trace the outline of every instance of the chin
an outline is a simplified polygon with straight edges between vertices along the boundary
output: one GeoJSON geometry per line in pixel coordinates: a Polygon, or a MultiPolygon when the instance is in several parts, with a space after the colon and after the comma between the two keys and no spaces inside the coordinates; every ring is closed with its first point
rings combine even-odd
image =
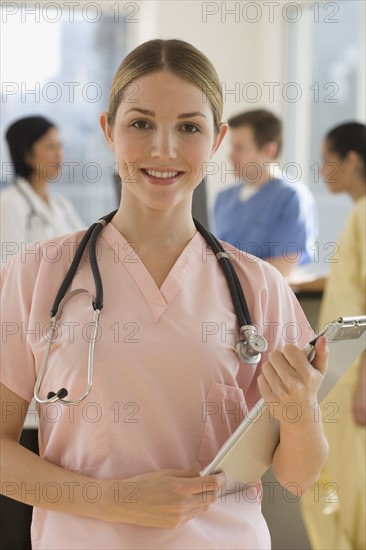
{"type": "Polygon", "coordinates": [[[60,169],[58,169],[51,173],[48,173],[48,179],[51,180],[59,179],[60,178],[62,173],[60,169]]]}
{"type": "Polygon", "coordinates": [[[326,183],[327,186],[329,191],[334,194],[338,194],[344,192],[344,189],[342,188],[337,187],[332,185],[333,184],[326,183]]]}

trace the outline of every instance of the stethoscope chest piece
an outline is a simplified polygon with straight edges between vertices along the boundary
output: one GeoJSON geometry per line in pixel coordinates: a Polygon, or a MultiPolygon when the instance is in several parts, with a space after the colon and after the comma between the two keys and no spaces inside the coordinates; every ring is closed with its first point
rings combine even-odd
{"type": "Polygon", "coordinates": [[[246,363],[252,365],[257,365],[261,358],[261,354],[267,350],[268,346],[266,339],[262,336],[257,334],[255,327],[251,325],[246,325],[239,328],[244,338],[236,343],[235,349],[238,356],[242,361],[246,363]]]}
{"type": "MultiPolygon", "coordinates": [[[[103,286],[97,260],[96,242],[99,234],[105,225],[111,221],[117,211],[112,212],[101,218],[88,229],[82,238],[76,251],[74,258],[64,279],[58,291],[51,310],[51,325],[47,338],[47,344],[34,389],[34,396],[37,402],[43,405],[55,402],[60,402],[66,405],[77,404],[89,395],[93,382],[94,346],[97,336],[100,312],[103,307],[103,286]],[[64,304],[77,294],[85,292],[91,296],[90,290],[77,288],[67,293],[87,246],[89,247],[89,260],[95,286],[95,296],[92,300],[93,312],[93,319],[91,324],[93,329],[89,343],[87,377],[87,383],[84,393],[77,398],[70,399],[68,390],[63,387],[57,391],[48,391],[46,399],[40,397],[40,388],[54,335],[64,304]],[[69,399],[65,399],[68,395],[69,399]]],[[[220,242],[197,220],[193,219],[196,227],[213,251],[222,269],[228,284],[242,339],[236,343],[235,348],[238,357],[247,364],[252,365],[258,364],[261,358],[261,353],[267,350],[268,345],[264,337],[257,334],[256,328],[252,324],[244,294],[239,279],[233,266],[229,260],[229,256],[220,242]]]]}

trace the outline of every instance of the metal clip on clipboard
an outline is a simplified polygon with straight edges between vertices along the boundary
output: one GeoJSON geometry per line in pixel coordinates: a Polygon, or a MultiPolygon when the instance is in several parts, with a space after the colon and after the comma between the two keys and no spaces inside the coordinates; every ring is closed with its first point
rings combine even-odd
{"type": "MultiPolygon", "coordinates": [[[[263,399],[261,399],[251,410],[235,431],[223,445],[212,462],[201,471],[201,476],[223,471],[226,475],[227,481],[225,486],[226,492],[232,492],[238,490],[238,484],[241,486],[250,483],[256,483],[271,465],[274,451],[279,442],[280,423],[273,418],[263,399]]],[[[322,401],[365,348],[366,315],[357,317],[341,317],[336,321],[328,324],[304,349],[309,361],[313,360],[315,356],[315,344],[318,336],[325,336],[329,349],[329,356],[328,369],[318,393],[318,402],[322,401]]]]}

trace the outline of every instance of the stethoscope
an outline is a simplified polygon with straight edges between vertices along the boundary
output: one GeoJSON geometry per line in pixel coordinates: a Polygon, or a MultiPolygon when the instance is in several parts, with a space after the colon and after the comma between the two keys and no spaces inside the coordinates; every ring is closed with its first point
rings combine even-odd
{"type": "MultiPolygon", "coordinates": [[[[47,404],[60,401],[65,404],[77,404],[87,397],[91,390],[93,382],[94,346],[99,324],[99,318],[103,305],[103,286],[97,261],[96,241],[101,231],[112,219],[118,210],[115,210],[97,221],[88,229],[80,242],[70,267],[58,291],[51,310],[51,322],[47,338],[47,345],[37,379],[34,391],[34,397],[39,404],[47,404]],[[69,393],[66,388],[62,388],[55,392],[51,390],[47,395],[47,399],[40,399],[39,393],[54,334],[65,303],[76,294],[84,292],[91,294],[85,289],[76,289],[66,294],[75,274],[87,245],[89,245],[89,259],[95,286],[95,296],[92,300],[93,314],[92,329],[89,343],[88,360],[87,386],[84,392],[78,399],[70,400],[65,399],[69,393]]],[[[261,353],[267,350],[268,345],[266,340],[263,336],[258,334],[252,323],[243,291],[240,282],[228,255],[217,238],[213,235],[197,220],[193,218],[196,227],[217,258],[226,278],[239,326],[242,339],[236,343],[235,348],[238,357],[244,362],[250,365],[255,365],[261,360],[261,353]]]]}
{"type": "Polygon", "coordinates": [[[51,226],[49,222],[46,217],[37,211],[30,198],[20,185],[16,181],[15,187],[18,192],[23,198],[26,202],[29,210],[27,215],[26,222],[26,228],[27,234],[31,240],[33,240],[31,237],[32,227],[34,224],[34,220],[37,219],[41,222],[45,231],[45,238],[53,236],[50,231],[51,230],[51,226]]]}
{"type": "MultiPolygon", "coordinates": [[[[37,219],[42,223],[44,233],[43,238],[50,238],[54,236],[55,232],[49,220],[40,212],[36,209],[31,199],[26,192],[19,183],[15,182],[15,187],[21,196],[23,197],[27,204],[29,209],[26,220],[26,226],[27,238],[31,241],[36,239],[32,237],[32,228],[35,224],[35,220],[37,219]]],[[[65,209],[61,201],[58,201],[62,208],[65,209]]],[[[65,214],[69,215],[68,214],[65,210],[65,214]]]]}

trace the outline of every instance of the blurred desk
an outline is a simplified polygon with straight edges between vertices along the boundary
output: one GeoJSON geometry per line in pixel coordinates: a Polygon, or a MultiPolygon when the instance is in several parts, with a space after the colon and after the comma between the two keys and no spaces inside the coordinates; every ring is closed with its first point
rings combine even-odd
{"type": "Polygon", "coordinates": [[[309,293],[313,293],[317,295],[322,295],[326,281],[327,281],[327,277],[312,277],[310,276],[303,279],[294,280],[289,283],[295,294],[303,294],[305,295],[309,293]]]}
{"type": "MultiPolygon", "coordinates": [[[[270,468],[262,479],[263,489],[263,512],[271,533],[272,545],[272,550],[310,550],[311,546],[302,519],[298,499],[281,487],[270,468]]],[[[319,332],[318,320],[320,307],[324,286],[327,278],[307,275],[303,277],[297,277],[290,284],[314,332],[319,332]]]]}

